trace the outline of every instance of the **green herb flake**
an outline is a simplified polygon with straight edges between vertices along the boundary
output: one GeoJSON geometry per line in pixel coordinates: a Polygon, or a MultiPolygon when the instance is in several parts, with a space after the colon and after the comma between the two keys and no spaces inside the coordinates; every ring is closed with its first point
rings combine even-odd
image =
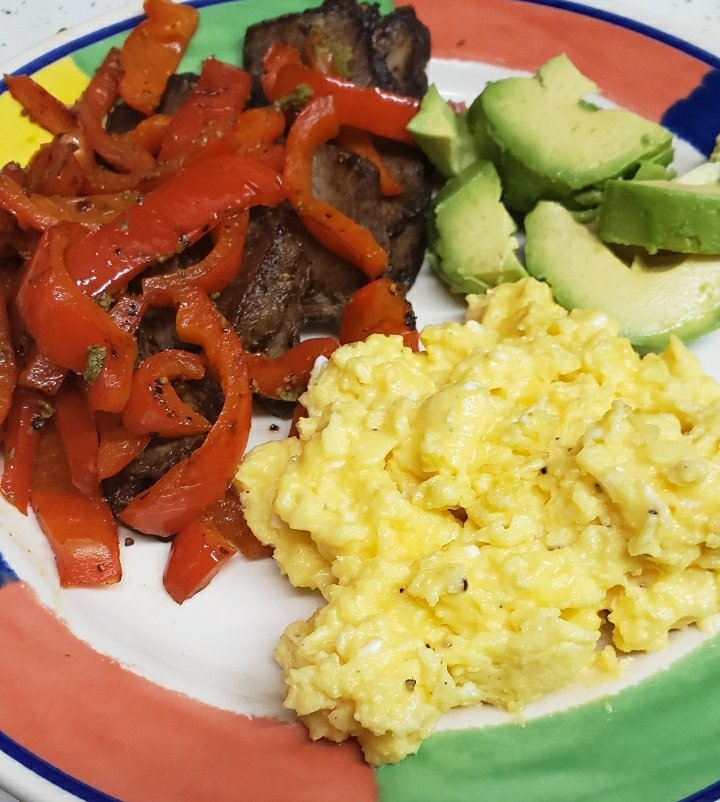
{"type": "Polygon", "coordinates": [[[108,311],[114,303],[114,299],[113,295],[107,292],[103,292],[95,299],[98,306],[104,310],[104,311],[108,311]]]}
{"type": "Polygon", "coordinates": [[[276,100],[274,106],[282,111],[287,110],[298,110],[304,106],[313,96],[312,88],[307,84],[299,84],[292,92],[276,100]]]}
{"type": "Polygon", "coordinates": [[[82,376],[90,384],[94,383],[97,379],[102,368],[107,354],[107,350],[104,346],[94,345],[86,348],[86,364],[82,376]]]}

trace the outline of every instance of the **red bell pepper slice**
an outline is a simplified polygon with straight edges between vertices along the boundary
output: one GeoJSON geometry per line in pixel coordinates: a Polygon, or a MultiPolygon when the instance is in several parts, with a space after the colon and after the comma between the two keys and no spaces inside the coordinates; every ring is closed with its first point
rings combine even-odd
{"type": "Polygon", "coordinates": [[[201,518],[190,523],[177,534],[173,541],[163,580],[165,588],[172,598],[180,604],[205,587],[223,566],[238,550],[248,559],[257,559],[271,556],[273,549],[261,543],[251,531],[246,521],[236,489],[231,485],[222,497],[210,506],[201,518]]]}
{"type": "Polygon", "coordinates": [[[298,427],[298,422],[303,418],[307,417],[307,409],[299,402],[297,402],[294,407],[290,425],[288,435],[288,437],[293,437],[298,436],[299,432],[298,427]]]}
{"type": "Polygon", "coordinates": [[[271,556],[274,548],[262,544],[252,532],[245,518],[243,508],[235,486],[231,485],[220,499],[210,506],[203,517],[211,521],[220,533],[228,540],[235,545],[246,559],[256,559],[271,556]]]}
{"type": "Polygon", "coordinates": [[[318,337],[304,340],[275,359],[260,353],[246,353],[245,357],[248,367],[252,389],[257,393],[265,397],[287,401],[295,401],[306,390],[312,368],[319,357],[328,357],[340,345],[334,337],[318,337]]]}
{"type": "Polygon", "coordinates": [[[212,521],[203,517],[184,526],[173,539],[169,557],[163,577],[163,585],[168,593],[179,605],[204,588],[217,573],[223,564],[236,553],[237,549],[233,543],[221,534],[212,521]]]}
{"type": "Polygon", "coordinates": [[[230,154],[197,159],[177,172],[145,197],[143,202],[69,247],[66,257],[68,273],[88,294],[97,295],[105,291],[113,292],[125,286],[129,280],[151,263],[180,252],[220,219],[258,204],[274,207],[284,199],[282,180],[276,171],[256,159],[240,154],[230,154]]]}
{"type": "Polygon", "coordinates": [[[99,446],[97,460],[98,476],[100,481],[116,474],[142,453],[150,439],[150,435],[132,435],[125,429],[120,415],[111,413],[96,413],[96,419],[99,436],[99,446]]]}
{"type": "Polygon", "coordinates": [[[123,138],[131,140],[152,154],[157,156],[166,137],[171,122],[173,118],[171,115],[157,113],[142,120],[132,129],[121,135],[123,138]]]}
{"type": "Polygon", "coordinates": [[[343,123],[369,131],[374,134],[412,144],[413,140],[407,129],[408,124],[419,108],[419,100],[375,87],[362,87],[332,75],[328,75],[304,65],[298,51],[283,41],[271,45],[264,58],[264,74],[262,78],[263,91],[268,99],[274,102],[293,94],[298,87],[304,86],[310,89],[314,98],[330,95],[335,98],[337,110],[343,123]]]}
{"type": "Polygon", "coordinates": [[[104,585],[118,582],[122,575],[119,550],[118,529],[108,505],[99,493],[87,496],[74,487],[60,436],[51,422],[44,429],[40,438],[31,488],[31,504],[40,526],[54,553],[61,587],[75,587],[104,585]]]}
{"type": "Polygon", "coordinates": [[[18,377],[18,386],[36,390],[48,396],[55,396],[59,390],[67,371],[56,364],[40,351],[34,343],[32,352],[18,377]]]}
{"type": "Polygon", "coordinates": [[[165,290],[171,287],[178,289],[184,286],[195,285],[210,295],[227,287],[240,270],[249,218],[248,212],[242,212],[225,219],[211,232],[215,239],[215,244],[211,252],[201,260],[188,268],[178,272],[147,277],[142,281],[143,295],[152,299],[153,303],[171,305],[172,299],[165,290]]]}
{"type": "Polygon", "coordinates": [[[75,145],[63,137],[55,137],[51,142],[41,146],[32,156],[27,166],[25,189],[30,193],[36,193],[42,196],[51,196],[56,195],[68,197],[79,196],[84,180],[83,170],[75,155],[75,145]]]}
{"type": "Polygon", "coordinates": [[[84,495],[91,496],[99,492],[99,482],[97,461],[99,446],[99,440],[97,428],[94,418],[88,407],[87,399],[71,376],[66,379],[55,398],[55,422],[69,467],[72,484],[84,495]]]}
{"type": "Polygon", "coordinates": [[[266,144],[274,142],[284,133],[286,125],[286,118],[282,111],[272,106],[247,109],[240,114],[234,128],[234,135],[235,145],[241,153],[251,151],[261,144],[266,144]]]}
{"type": "Polygon", "coordinates": [[[210,366],[219,377],[224,395],[224,403],[219,415],[203,443],[189,457],[177,464],[146,491],[133,498],[119,516],[123,522],[142,532],[163,536],[176,533],[200,516],[210,505],[221,497],[230,483],[247,443],[252,411],[252,399],[243,350],[236,333],[201,290],[191,287],[178,292],[177,332],[181,340],[202,346],[210,366]]]}
{"type": "Polygon", "coordinates": [[[140,194],[132,190],[116,194],[102,195],[86,198],[47,197],[36,193],[26,193],[14,179],[7,175],[0,175],[0,205],[15,216],[21,226],[42,231],[63,222],[72,222],[91,229],[97,228],[118,216],[122,212],[137,205],[140,198],[140,194]]]}
{"type": "Polygon", "coordinates": [[[370,278],[377,278],[388,266],[388,253],[377,242],[369,230],[351,219],[330,204],[315,197],[312,186],[313,157],[316,150],[325,142],[337,136],[340,126],[334,99],[330,94],[311,100],[298,115],[288,133],[283,177],[288,200],[300,217],[307,230],[330,251],[356,265],[370,278]]]}
{"type": "Polygon", "coordinates": [[[89,384],[88,396],[91,410],[120,411],[127,400],[137,347],[135,339],[117,325],[105,311],[82,291],[68,275],[65,264],[65,254],[69,244],[77,234],[78,229],[69,223],[51,227],[43,236],[25,273],[16,297],[16,307],[27,330],[34,338],[39,348],[47,357],[58,365],[84,375],[89,384]]]}
{"type": "Polygon", "coordinates": [[[85,90],[76,107],[77,119],[88,146],[108,162],[122,172],[133,172],[151,169],[155,164],[155,159],[145,150],[131,140],[113,136],[103,126],[103,121],[119,96],[119,86],[123,73],[120,50],[112,47],[85,90]]]}
{"type": "Polygon", "coordinates": [[[11,95],[17,102],[21,104],[25,112],[31,120],[52,134],[62,134],[72,132],[77,126],[75,114],[44,88],[27,75],[4,75],[4,80],[11,95]]]}
{"type": "Polygon", "coordinates": [[[15,352],[12,340],[6,304],[4,298],[0,296],[0,426],[4,423],[10,409],[14,390],[17,383],[18,375],[15,357],[15,352]]]}
{"type": "Polygon", "coordinates": [[[53,413],[52,407],[36,392],[19,388],[14,395],[12,406],[9,413],[3,442],[4,446],[4,465],[0,484],[0,488],[5,496],[21,513],[26,514],[30,498],[30,485],[38,442],[38,436],[46,421],[53,413]]]}
{"type": "Polygon", "coordinates": [[[151,170],[143,170],[132,173],[121,173],[106,169],[95,163],[83,164],[83,181],[81,193],[85,195],[111,194],[132,191],[140,192],[143,196],[157,187],[171,175],[177,171],[177,164],[156,164],[151,170]]]}
{"type": "Polygon", "coordinates": [[[198,25],[200,15],[194,7],[167,0],[145,0],[144,9],[147,18],[133,28],[122,46],[121,61],[124,72],[120,85],[120,95],[129,106],[147,115],[151,114],[159,103],[169,77],[176,69],[198,25]]]}
{"type": "Polygon", "coordinates": [[[369,132],[354,127],[342,126],[336,143],[344,148],[361,156],[375,165],[379,173],[381,194],[385,197],[392,197],[403,193],[403,188],[396,180],[388,168],[377,149],[369,132]]]}
{"type": "Polygon", "coordinates": [[[402,335],[406,346],[418,351],[419,340],[414,313],[401,285],[395,283],[386,276],[365,285],[355,292],[347,302],[343,311],[339,340],[343,344],[364,340],[373,333],[402,335]]]}
{"type": "Polygon", "coordinates": [[[138,327],[147,308],[147,302],[144,297],[127,294],[122,294],[118,300],[113,304],[109,311],[110,318],[121,328],[129,334],[134,334],[138,327]]]}
{"type": "Polygon", "coordinates": [[[151,355],[140,364],[133,375],[130,395],[122,413],[122,420],[126,429],[131,435],[156,434],[166,437],[178,437],[205,433],[212,427],[209,421],[182,401],[170,382],[177,378],[199,381],[205,374],[205,364],[201,355],[175,349],[167,349],[151,355]]]}
{"type": "Polygon", "coordinates": [[[190,91],[185,101],[174,116],[169,126],[166,138],[160,150],[159,159],[164,162],[174,160],[184,162],[199,152],[228,152],[234,149],[232,134],[235,125],[249,97],[251,85],[250,75],[240,68],[209,57],[204,63],[198,82],[190,91]]]}

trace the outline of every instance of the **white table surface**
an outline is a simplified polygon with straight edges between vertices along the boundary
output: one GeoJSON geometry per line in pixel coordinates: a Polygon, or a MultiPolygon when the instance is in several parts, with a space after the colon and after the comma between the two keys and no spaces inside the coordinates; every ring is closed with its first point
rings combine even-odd
{"type": "MultiPolygon", "coordinates": [[[[0,66],[16,68],[21,65],[23,53],[72,27],[102,15],[117,13],[129,6],[134,13],[141,7],[139,2],[129,3],[123,0],[58,0],[54,3],[43,0],[0,0],[0,66]]],[[[647,24],[672,34],[720,56],[720,2],[716,0],[596,0],[581,4],[612,12],[647,24]]],[[[0,788],[0,802],[16,802],[18,801],[0,788]]],[[[272,0],[268,1],[268,14],[272,14],[272,0]]]]}

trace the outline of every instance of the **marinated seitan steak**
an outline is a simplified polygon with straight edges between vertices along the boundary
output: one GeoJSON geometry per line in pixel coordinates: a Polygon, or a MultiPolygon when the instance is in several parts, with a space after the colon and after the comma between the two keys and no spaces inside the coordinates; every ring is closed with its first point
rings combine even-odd
{"type": "Polygon", "coordinates": [[[246,33],[243,49],[244,68],[253,76],[253,98],[256,103],[264,102],[259,82],[263,58],[269,47],[276,41],[285,41],[303,53],[309,35],[320,43],[327,43],[343,67],[343,77],[362,86],[376,86],[420,98],[427,89],[426,66],[430,56],[430,37],[428,29],[419,21],[411,7],[398,9],[385,16],[380,14],[376,5],[358,3],[353,0],[327,0],[320,7],[299,13],[289,14],[251,26],[246,33]]]}

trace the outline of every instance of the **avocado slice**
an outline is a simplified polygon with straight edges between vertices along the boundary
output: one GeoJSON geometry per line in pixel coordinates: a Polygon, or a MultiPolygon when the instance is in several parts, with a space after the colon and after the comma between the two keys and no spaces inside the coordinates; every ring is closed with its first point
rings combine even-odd
{"type": "Polygon", "coordinates": [[[720,254],[720,184],[685,183],[681,181],[631,181],[613,180],[607,182],[599,214],[599,237],[606,242],[643,247],[650,255],[662,250],[690,254],[720,254]]]}
{"type": "Polygon", "coordinates": [[[581,73],[565,55],[560,55],[543,64],[532,77],[511,77],[489,83],[479,97],[483,114],[473,116],[485,125],[493,160],[503,181],[505,204],[511,209],[527,213],[539,199],[559,200],[570,208],[582,208],[597,201],[597,193],[588,193],[589,188],[601,188],[609,178],[633,176],[643,162],[650,161],[659,168],[665,168],[672,159],[672,135],[668,130],[625,109],[599,107],[583,99],[585,95],[598,91],[596,85],[581,73]]]}
{"type": "Polygon", "coordinates": [[[467,124],[467,112],[456,112],[442,97],[433,83],[423,97],[418,111],[408,124],[407,129],[435,167],[447,178],[457,175],[465,167],[476,159],[474,141],[467,124]]]}
{"type": "Polygon", "coordinates": [[[472,163],[457,176],[449,180],[435,198],[430,229],[429,260],[434,270],[449,286],[452,291],[466,294],[483,292],[501,282],[515,280],[527,275],[514,252],[518,247],[515,222],[500,201],[502,190],[499,177],[492,163],[481,160],[472,163]]]}
{"type": "Polygon", "coordinates": [[[673,334],[687,342],[720,326],[720,259],[701,256],[669,259],[651,263],[637,257],[629,268],[587,227],[575,221],[569,211],[556,202],[540,202],[525,219],[526,240],[525,251],[526,268],[530,275],[549,284],[558,303],[567,308],[591,308],[604,312],[619,323],[622,334],[641,350],[664,349],[673,334]]]}

